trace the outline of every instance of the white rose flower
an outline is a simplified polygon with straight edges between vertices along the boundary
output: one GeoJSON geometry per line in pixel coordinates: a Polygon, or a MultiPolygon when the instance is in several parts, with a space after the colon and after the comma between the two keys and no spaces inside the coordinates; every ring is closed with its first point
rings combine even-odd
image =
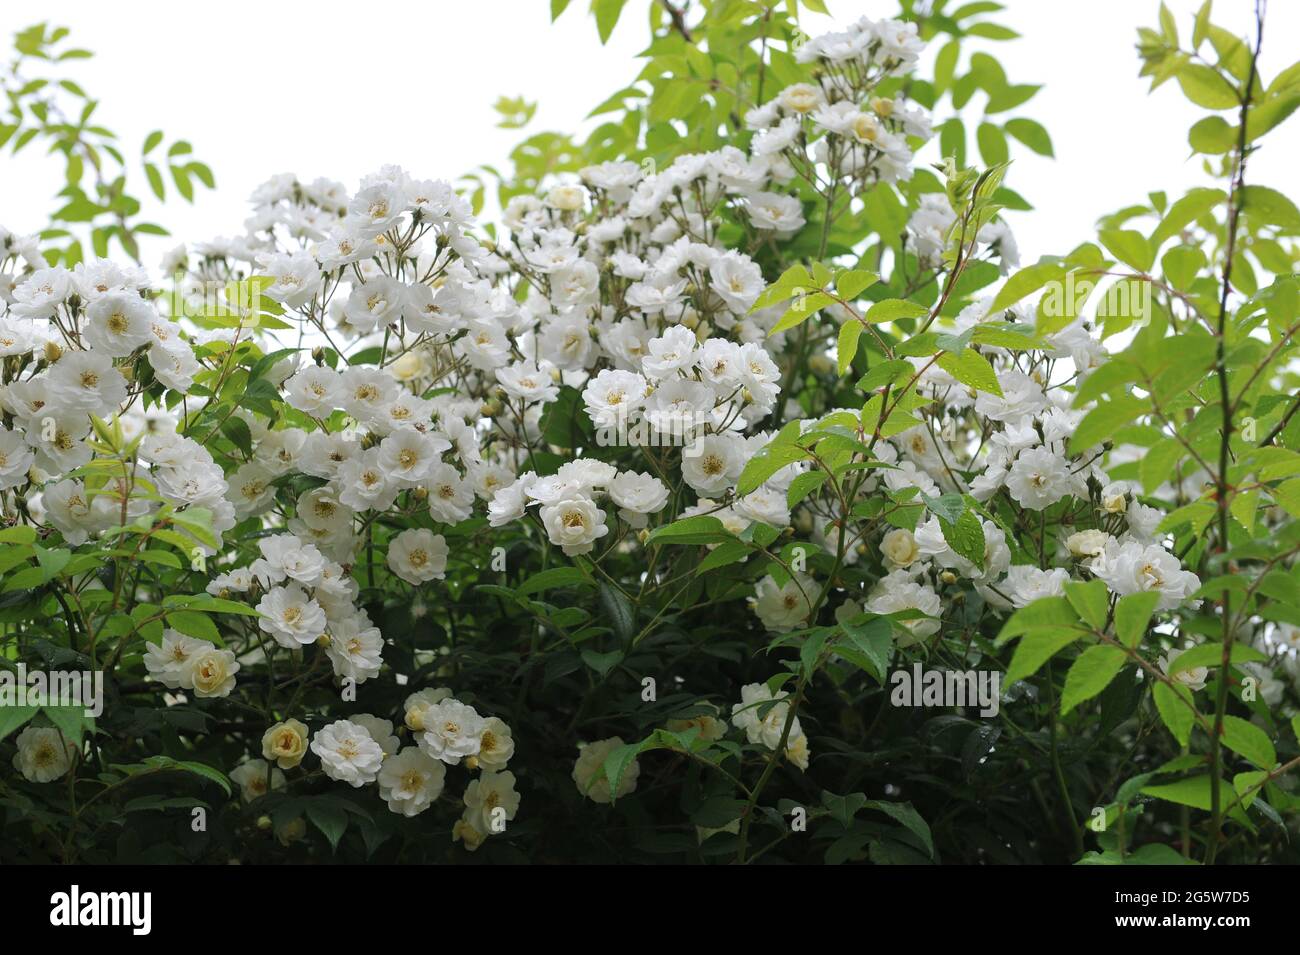
{"type": "Polygon", "coordinates": [[[607,535],[609,530],[606,524],[606,515],[592,500],[585,498],[573,498],[542,506],[540,516],[547,531],[550,542],[560,547],[568,557],[588,553],[593,550],[595,541],[607,535]]]}
{"type": "Polygon", "coordinates": [[[385,760],[377,778],[380,796],[387,804],[390,811],[408,817],[412,817],[424,811],[440,796],[444,787],[446,771],[443,763],[428,756],[413,746],[409,746],[385,760]]]}
{"type": "Polygon", "coordinates": [[[323,770],[329,778],[346,783],[357,788],[376,779],[384,759],[384,752],[365,727],[348,720],[338,720],[324,727],[316,733],[310,745],[311,750],[321,759],[323,770]]]}
{"type": "Polygon", "coordinates": [[[1111,591],[1119,596],[1148,591],[1158,592],[1160,597],[1156,605],[1156,610],[1168,610],[1177,607],[1189,598],[1202,585],[1198,575],[1183,569],[1177,557],[1157,545],[1146,545],[1136,542],[1118,542],[1113,540],[1107,543],[1102,553],[1090,561],[1089,568],[1095,576],[1103,580],[1111,591]]]}
{"type": "Polygon", "coordinates": [[[626,471],[618,474],[608,487],[611,500],[619,507],[619,516],[634,528],[644,528],[648,522],[648,515],[657,513],[665,507],[670,496],[670,490],[663,482],[648,473],[626,471]]]}
{"type": "Polygon", "coordinates": [[[283,772],[263,759],[255,758],[246,761],[230,772],[229,778],[240,787],[242,800],[246,803],[250,803],[271,791],[284,788],[286,780],[283,772]]]}
{"type": "Polygon", "coordinates": [[[434,705],[450,698],[453,694],[449,688],[431,688],[419,691],[408,696],[404,703],[404,725],[413,732],[422,732],[424,727],[423,720],[424,714],[434,705]]]}
{"type": "Polygon", "coordinates": [[[258,619],[259,628],[271,635],[279,645],[290,649],[315,642],[325,632],[327,624],[326,614],[317,601],[308,595],[302,587],[295,583],[285,586],[271,588],[256,606],[263,616],[258,619]]]}
{"type": "Polygon", "coordinates": [[[37,727],[28,725],[16,739],[17,752],[13,760],[13,765],[27,781],[41,783],[50,782],[60,779],[71,770],[78,751],[73,743],[65,740],[60,730],[54,727],[37,727]]]}
{"type": "Polygon", "coordinates": [[[1011,467],[1006,479],[1006,484],[1013,498],[1024,507],[1037,511],[1043,510],[1072,492],[1073,488],[1068,462],[1061,456],[1045,448],[1035,448],[1021,452],[1011,467]]]}
{"type": "Polygon", "coordinates": [[[520,796],[515,790],[515,777],[512,772],[484,772],[467,786],[463,799],[466,808],[464,818],[476,830],[485,835],[497,834],[504,831],[506,821],[515,819],[520,803],[520,796]]]}
{"type": "Polygon", "coordinates": [[[445,699],[424,709],[420,716],[422,730],[417,742],[423,752],[450,765],[458,765],[463,757],[474,756],[479,752],[485,721],[472,707],[454,699],[445,699]]]}
{"type": "Polygon", "coordinates": [[[811,603],[819,593],[819,587],[811,577],[797,572],[782,586],[771,576],[766,576],[756,584],[755,594],[749,601],[752,608],[766,628],[774,632],[783,633],[797,628],[807,621],[811,608],[811,603]]]}
{"type": "Polygon", "coordinates": [[[449,551],[444,537],[426,529],[406,529],[390,541],[387,557],[387,565],[397,576],[415,586],[431,580],[444,578],[449,551]]]}

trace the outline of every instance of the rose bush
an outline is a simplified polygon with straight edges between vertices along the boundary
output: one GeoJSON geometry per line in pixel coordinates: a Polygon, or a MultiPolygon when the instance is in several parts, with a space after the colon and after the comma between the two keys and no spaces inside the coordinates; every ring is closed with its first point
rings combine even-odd
{"type": "MultiPolygon", "coordinates": [[[[135,252],[122,197],[102,184],[40,235],[0,234],[0,483],[5,511],[0,606],[6,669],[103,673],[103,713],[41,701],[0,706],[5,861],[603,860],[965,862],[1275,861],[1292,858],[1300,634],[1300,419],[1295,418],[1298,210],[1281,192],[1246,181],[1246,158],[1300,103],[1300,67],[1265,82],[1256,69],[1263,28],[1245,41],[1214,25],[1208,3],[1183,42],[1171,15],[1139,39],[1144,72],[1208,110],[1189,140],[1219,184],[1130,206],[1103,219],[1097,239],[1023,267],[1007,215],[1030,205],[1006,185],[1010,139],[1050,155],[1049,134],[1030,117],[1000,118],[1033,96],[974,43],[1015,35],[986,16],[996,5],[933,2],[808,39],[779,4],[654,5],[655,36],[639,81],[597,108],[610,117],[585,142],[541,132],[521,143],[511,172],[482,169],[455,186],[387,165],[355,185],[280,174],[254,192],[246,234],[176,247],[156,274],[107,254],[110,239],[135,252]],[[906,682],[929,669],[964,691],[958,700],[906,682]],[[973,133],[981,163],[966,161],[970,102],[985,96],[973,133]],[[75,224],[90,221],[95,257],[85,257],[75,224]]],[[[72,136],[43,109],[15,101],[18,135],[72,136]]],[[[597,27],[606,39],[624,4],[595,2],[597,27]]],[[[35,55],[56,62],[58,41],[41,29],[35,55]]]]}

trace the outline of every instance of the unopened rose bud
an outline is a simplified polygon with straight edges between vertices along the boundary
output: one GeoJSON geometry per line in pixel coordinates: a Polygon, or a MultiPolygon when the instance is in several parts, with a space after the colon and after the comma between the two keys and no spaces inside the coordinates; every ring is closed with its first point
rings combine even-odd
{"type": "Polygon", "coordinates": [[[956,583],[958,578],[952,571],[944,571],[941,575],[941,579],[944,584],[950,585],[956,583]]]}
{"type": "Polygon", "coordinates": [[[266,815],[262,815],[256,820],[256,825],[259,830],[266,831],[272,828],[273,823],[270,817],[266,815]]]}
{"type": "Polygon", "coordinates": [[[465,767],[471,771],[478,768],[479,762],[476,756],[471,755],[465,758],[465,767]]]}
{"type": "Polygon", "coordinates": [[[56,343],[52,341],[47,341],[44,346],[43,354],[46,361],[52,363],[57,362],[63,353],[63,349],[56,343]]]}
{"type": "Polygon", "coordinates": [[[316,640],[317,645],[327,649],[332,643],[332,639],[328,633],[322,633],[316,640]]]}

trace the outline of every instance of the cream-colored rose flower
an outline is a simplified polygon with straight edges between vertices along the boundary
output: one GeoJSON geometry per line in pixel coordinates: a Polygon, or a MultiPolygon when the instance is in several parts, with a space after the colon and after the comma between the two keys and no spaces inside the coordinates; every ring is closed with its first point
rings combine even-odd
{"type": "Polygon", "coordinates": [[[899,567],[906,567],[913,563],[919,556],[920,552],[914,536],[911,531],[903,528],[896,528],[885,534],[881,542],[881,551],[885,558],[893,565],[899,567]]]}
{"type": "Polygon", "coordinates": [[[699,728],[699,739],[707,741],[715,741],[722,738],[726,733],[728,725],[726,720],[710,714],[704,713],[685,719],[671,719],[667,721],[666,727],[669,731],[677,733],[685,732],[694,726],[699,728]]]}
{"type": "Polygon", "coordinates": [[[1102,553],[1109,538],[1107,534],[1099,530],[1091,529],[1073,533],[1066,540],[1067,547],[1072,555],[1076,557],[1093,557],[1102,553]]]}
{"type": "Polygon", "coordinates": [[[855,139],[864,144],[875,144],[881,139],[882,129],[876,117],[866,113],[856,113],[850,125],[855,139]]]}
{"type": "Polygon", "coordinates": [[[485,840],[486,836],[480,832],[469,822],[464,817],[457,820],[452,829],[452,835],[453,841],[462,841],[466,849],[471,852],[477,850],[485,840]]]}
{"type": "Polygon", "coordinates": [[[408,381],[419,376],[428,369],[428,363],[423,353],[412,350],[403,354],[390,365],[388,370],[400,381],[408,381]]]}
{"type": "Polygon", "coordinates": [[[241,668],[232,651],[213,647],[197,654],[192,659],[192,683],[196,697],[202,698],[224,697],[229,695],[235,684],[235,674],[241,668]]]}
{"type": "Polygon", "coordinates": [[[309,731],[306,725],[295,719],[290,719],[274,725],[267,730],[262,739],[263,756],[269,760],[274,760],[281,770],[292,769],[300,764],[308,748],[309,731]]]}
{"type": "Polygon", "coordinates": [[[418,733],[424,730],[424,714],[431,707],[451,697],[451,690],[446,687],[421,690],[407,697],[404,706],[404,723],[409,730],[418,733]]]}
{"type": "Polygon", "coordinates": [[[1101,494],[1101,501],[1102,509],[1105,513],[1112,514],[1123,513],[1127,507],[1127,502],[1124,485],[1111,484],[1103,488],[1101,494]]]}
{"type": "Polygon", "coordinates": [[[477,765],[486,771],[498,771],[504,769],[514,752],[514,743],[510,727],[499,718],[490,717],[485,720],[480,739],[480,749],[475,758],[477,765]]]}
{"type": "Polygon", "coordinates": [[[627,795],[635,790],[640,771],[639,763],[635,758],[627,764],[619,781],[617,793],[611,794],[610,784],[604,769],[605,760],[611,753],[625,745],[624,740],[618,736],[589,743],[582,747],[572,772],[572,777],[580,793],[595,802],[605,804],[611,803],[615,798],[627,795]]]}
{"type": "Polygon", "coordinates": [[[65,740],[58,728],[29,726],[16,738],[17,752],[13,761],[14,767],[30,782],[51,782],[64,776],[73,767],[78,749],[69,741],[65,740]]]}
{"type": "Polygon", "coordinates": [[[786,755],[789,760],[802,770],[806,770],[809,764],[810,752],[807,735],[802,733],[787,740],[786,755]]]}
{"type": "Polygon", "coordinates": [[[579,210],[583,207],[586,197],[586,191],[582,186],[562,184],[553,187],[548,193],[545,201],[548,206],[561,211],[574,211],[579,210]]]}
{"type": "Polygon", "coordinates": [[[823,99],[821,92],[811,84],[799,83],[785,88],[779,95],[780,106],[795,113],[806,114],[819,107],[823,99]]]}

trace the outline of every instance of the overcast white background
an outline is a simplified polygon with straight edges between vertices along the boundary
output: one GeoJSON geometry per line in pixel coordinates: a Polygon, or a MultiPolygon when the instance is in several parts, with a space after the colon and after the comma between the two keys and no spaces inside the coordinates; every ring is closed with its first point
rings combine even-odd
{"type": "MultiPolygon", "coordinates": [[[[38,5],[7,3],[0,6],[0,30],[7,36],[39,19],[73,28],[70,42],[94,50],[95,59],[67,64],[69,74],[102,102],[96,119],[119,133],[131,155],[154,127],[189,140],[218,177],[216,191],[200,190],[192,207],[175,198],[148,213],[175,235],[145,248],[147,266],[178,239],[192,241],[241,232],[250,190],[274,172],[339,179],[353,189],[358,178],[385,163],[397,163],[420,177],[453,179],[482,163],[501,163],[522,132],[497,129],[496,97],[521,95],[540,104],[530,129],[583,130],[590,108],[635,77],[635,55],[649,39],[644,0],[632,0],[608,45],[600,46],[585,0],[576,0],[556,24],[549,23],[548,0],[393,0],[380,4],[232,0],[210,3],[44,0],[38,5]]],[[[1042,121],[1052,133],[1058,158],[1045,160],[1020,149],[1008,183],[1037,207],[1012,219],[1025,262],[1092,237],[1095,218],[1161,189],[1174,193],[1203,180],[1199,159],[1190,159],[1185,130],[1200,114],[1171,83],[1148,96],[1134,49],[1136,27],[1156,23],[1156,0],[1008,0],[999,20],[1023,34],[1017,41],[985,44],[1003,62],[1011,82],[1045,84],[1036,98],[1016,112],[1042,121]]],[[[0,157],[0,224],[22,233],[44,226],[62,170],[35,151],[0,157]]],[[[1300,57],[1300,1],[1273,0],[1262,65],[1266,79],[1300,57]]],[[[1270,135],[1249,170],[1252,181],[1286,188],[1300,145],[1294,124],[1270,135]]],[[[880,18],[896,10],[892,0],[827,0],[834,19],[810,18],[805,26],[811,34],[865,14],[880,18]]],[[[1214,20],[1244,35],[1250,26],[1251,0],[1217,0],[1214,20]]],[[[1185,37],[1200,0],[1168,0],[1185,37]]]]}

